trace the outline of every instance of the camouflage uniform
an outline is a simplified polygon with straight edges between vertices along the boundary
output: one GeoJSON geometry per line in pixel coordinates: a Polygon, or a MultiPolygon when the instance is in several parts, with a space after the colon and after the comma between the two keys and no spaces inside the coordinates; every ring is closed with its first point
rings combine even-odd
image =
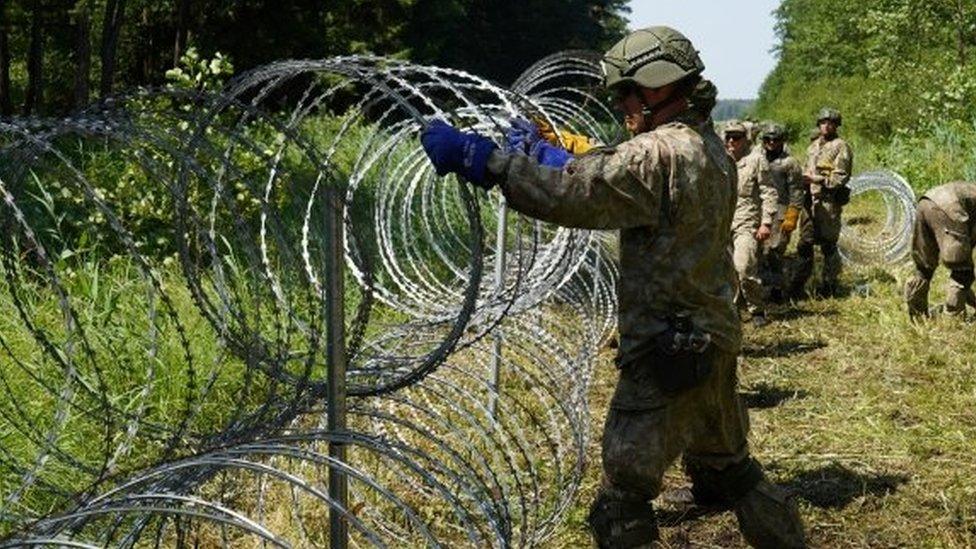
{"type": "Polygon", "coordinates": [[[792,205],[798,212],[803,210],[805,191],[802,178],[802,169],[799,162],[789,154],[788,148],[784,147],[777,154],[763,152],[769,164],[772,185],[775,190],[777,202],[776,218],[773,224],[773,235],[764,244],[762,267],[764,285],[776,290],[781,289],[783,272],[783,261],[790,239],[790,233],[782,231],[781,227],[788,208],[792,205]]]}
{"type": "Polygon", "coordinates": [[[798,263],[792,288],[794,294],[801,294],[803,287],[813,272],[814,260],[814,246],[818,244],[824,256],[823,283],[825,288],[835,288],[841,269],[841,260],[837,246],[841,225],[842,204],[838,202],[838,194],[844,192],[851,175],[853,156],[850,146],[841,138],[835,137],[829,140],[821,137],[811,143],[807,151],[807,161],[803,172],[819,180],[809,186],[800,218],[797,248],[798,263]]]}
{"type": "Polygon", "coordinates": [[[935,187],[924,194],[919,201],[913,234],[912,255],[916,268],[916,275],[907,282],[905,294],[910,313],[913,317],[928,314],[928,292],[931,279],[939,262],[951,271],[947,292],[945,310],[951,314],[962,314],[968,303],[976,308],[976,298],[971,288],[974,278],[974,268],[972,256],[974,239],[976,235],[976,183],[954,182],[935,187]]]}
{"type": "Polygon", "coordinates": [[[745,301],[751,313],[760,313],[763,309],[763,288],[758,275],[761,243],[756,240],[756,232],[761,224],[773,226],[777,211],[777,195],[770,176],[769,165],[764,156],[758,149],[737,160],[738,182],[738,197],[731,227],[733,243],[733,260],[739,282],[740,299],[745,301]]]}

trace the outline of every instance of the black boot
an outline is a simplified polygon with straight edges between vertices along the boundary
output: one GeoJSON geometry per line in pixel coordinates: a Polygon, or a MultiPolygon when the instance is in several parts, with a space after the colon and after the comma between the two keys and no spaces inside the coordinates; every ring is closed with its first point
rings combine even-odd
{"type": "Polygon", "coordinates": [[[659,533],[653,507],[650,502],[637,499],[624,499],[611,496],[605,490],[601,490],[591,506],[588,518],[588,523],[597,546],[601,549],[624,549],[650,547],[652,543],[659,539],[659,533]]]}

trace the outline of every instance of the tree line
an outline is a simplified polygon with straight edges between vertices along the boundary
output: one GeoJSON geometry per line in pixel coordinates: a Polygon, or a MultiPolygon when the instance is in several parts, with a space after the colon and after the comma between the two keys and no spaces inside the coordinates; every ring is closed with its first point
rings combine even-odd
{"type": "Polygon", "coordinates": [[[79,109],[93,101],[130,87],[158,85],[190,47],[196,48],[205,59],[219,52],[229,58],[238,72],[284,58],[315,58],[366,52],[458,68],[507,84],[532,62],[552,52],[572,48],[605,49],[626,32],[626,0],[0,0],[0,114],[60,114],[79,109]]]}
{"type": "Polygon", "coordinates": [[[760,114],[785,120],[795,126],[809,127],[814,111],[823,104],[835,106],[843,110],[846,126],[873,140],[928,131],[932,124],[953,120],[972,122],[976,117],[976,2],[971,0],[863,0],[856,2],[845,0],[783,0],[775,12],[779,61],[760,91],[757,108],[760,114]]]}

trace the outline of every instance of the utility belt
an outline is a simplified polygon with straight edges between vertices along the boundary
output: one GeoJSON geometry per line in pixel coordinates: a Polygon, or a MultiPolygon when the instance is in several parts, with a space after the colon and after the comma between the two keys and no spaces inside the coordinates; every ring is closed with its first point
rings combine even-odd
{"type": "Polygon", "coordinates": [[[616,362],[621,371],[631,368],[646,369],[663,392],[672,395],[688,390],[701,384],[712,371],[715,352],[715,347],[711,340],[711,335],[695,327],[687,316],[674,316],[663,319],[667,325],[666,329],[631,348],[624,354],[618,355],[616,362]]]}

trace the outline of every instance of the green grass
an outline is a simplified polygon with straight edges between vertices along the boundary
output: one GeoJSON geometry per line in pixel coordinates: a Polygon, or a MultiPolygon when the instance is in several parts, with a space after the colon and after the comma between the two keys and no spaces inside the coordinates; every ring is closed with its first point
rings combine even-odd
{"type": "MultiPolygon", "coordinates": [[[[899,293],[908,269],[903,268],[848,270],[844,278],[850,286],[859,286],[866,295],[803,302],[795,309],[783,308],[774,312],[772,325],[760,330],[746,329],[743,355],[740,361],[741,391],[751,405],[751,448],[772,479],[789,487],[798,497],[812,547],[970,547],[976,543],[976,456],[972,451],[976,433],[976,350],[972,324],[948,318],[918,326],[909,323],[899,293]]],[[[669,546],[744,546],[731,512],[668,524],[661,531],[669,546]]],[[[598,433],[590,450],[592,465],[582,494],[564,529],[553,541],[552,547],[584,546],[589,541],[584,527],[587,507],[600,479],[598,433]]],[[[607,352],[598,366],[592,395],[595,426],[600,431],[616,376],[607,352]]],[[[666,476],[667,489],[687,485],[677,467],[666,476]]],[[[937,289],[933,302],[943,296],[937,289]]]]}

